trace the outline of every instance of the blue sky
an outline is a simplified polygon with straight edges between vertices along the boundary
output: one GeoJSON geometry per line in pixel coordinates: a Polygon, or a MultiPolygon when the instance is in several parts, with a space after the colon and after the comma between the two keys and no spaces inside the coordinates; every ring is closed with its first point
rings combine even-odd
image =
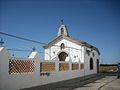
{"type": "MultiPolygon", "coordinates": [[[[61,19],[64,19],[64,23],[67,25],[70,35],[71,36],[85,41],[99,48],[99,49],[101,53],[101,63],[115,63],[119,61],[120,61],[120,36],[119,38],[120,32],[120,1],[118,0],[0,0],[0,31],[27,38],[35,40],[46,43],[55,38],[57,34],[59,25],[61,24],[61,19]]],[[[25,41],[2,35],[0,35],[4,40],[6,48],[10,48],[31,49],[32,47],[36,47],[38,51],[43,52],[43,50],[42,45],[40,45],[33,43],[25,41]]],[[[18,53],[18,55],[24,55],[23,52],[10,52],[15,54],[18,53]]]]}

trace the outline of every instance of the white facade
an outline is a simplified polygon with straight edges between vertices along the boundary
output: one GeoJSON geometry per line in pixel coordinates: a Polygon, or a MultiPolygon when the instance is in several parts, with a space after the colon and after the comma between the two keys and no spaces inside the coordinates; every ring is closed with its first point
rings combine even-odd
{"type": "Polygon", "coordinates": [[[60,40],[60,41],[56,43],[52,46],[47,49],[45,49],[45,60],[56,60],[56,57],[58,61],[59,59],[58,55],[62,52],[66,52],[68,55],[65,60],[66,61],[72,60],[70,61],[75,62],[80,62],[78,61],[83,62],[84,62],[84,47],[80,45],[78,45],[65,39],[64,39],[60,40]],[[66,48],[61,50],[61,48],[59,46],[62,44],[60,43],[64,43],[64,44],[66,48]]]}

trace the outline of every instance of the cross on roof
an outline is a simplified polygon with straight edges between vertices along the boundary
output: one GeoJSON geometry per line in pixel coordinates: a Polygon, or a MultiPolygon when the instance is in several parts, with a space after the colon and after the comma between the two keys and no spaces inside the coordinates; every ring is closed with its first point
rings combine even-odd
{"type": "Polygon", "coordinates": [[[62,18],[61,23],[64,24],[64,20],[62,18]]]}
{"type": "Polygon", "coordinates": [[[4,44],[3,39],[1,37],[0,46],[2,46],[4,44]]]}

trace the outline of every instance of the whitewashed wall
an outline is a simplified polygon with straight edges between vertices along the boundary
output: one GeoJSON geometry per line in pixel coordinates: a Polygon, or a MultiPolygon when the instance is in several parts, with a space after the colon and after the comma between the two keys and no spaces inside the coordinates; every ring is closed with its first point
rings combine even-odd
{"type": "MultiPolygon", "coordinates": [[[[42,84],[39,80],[38,78],[39,76],[38,68],[39,70],[39,64],[38,59],[39,57],[38,53],[34,52],[33,53],[32,52],[30,56],[34,54],[34,59],[33,57],[32,59],[31,57],[31,61],[33,59],[35,62],[35,68],[36,66],[34,74],[33,72],[31,73],[21,73],[9,74],[9,59],[11,59],[11,58],[7,50],[5,49],[7,48],[1,47],[0,46],[1,51],[0,49],[0,90],[17,90],[21,88],[29,87],[38,85],[42,84]],[[35,55],[34,53],[35,53],[36,53],[35,55]]],[[[25,60],[22,58],[20,58],[20,60],[25,60]]]]}
{"type": "Polygon", "coordinates": [[[54,60],[54,58],[57,58],[58,60],[58,54],[63,51],[67,53],[69,56],[69,57],[72,61],[73,62],[80,62],[78,61],[83,62],[84,62],[84,47],[76,44],[67,40],[63,39],[61,40],[55,44],[55,45],[50,47],[46,49],[45,50],[45,60],[54,60]],[[64,43],[67,48],[66,48],[63,50],[60,49],[61,42],[62,43],[64,43]],[[77,58],[74,58],[75,57],[77,58]]]}
{"type": "MultiPolygon", "coordinates": [[[[30,58],[25,59],[26,60],[34,60],[35,62],[35,72],[27,73],[20,73],[10,74],[8,73],[9,69],[9,59],[13,58],[11,57],[6,49],[7,48],[1,47],[0,48],[0,90],[18,90],[22,88],[26,88],[34,86],[42,85],[54,82],[63,81],[61,80],[66,80],[79,77],[90,74],[96,73],[96,70],[95,70],[92,72],[91,72],[88,70],[87,70],[89,66],[88,62],[86,59],[85,68],[87,69],[80,69],[80,68],[79,66],[79,70],[72,70],[71,71],[71,66],[70,67],[70,69],[67,71],[59,71],[59,64],[60,62],[56,60],[54,61],[40,60],[39,55],[37,52],[32,52],[30,56],[28,57],[30,58]],[[40,62],[55,62],[56,68],[55,66],[55,70],[54,72],[50,72],[50,76],[40,76],[40,62]]],[[[73,62],[71,62],[70,61],[65,63],[69,63],[69,65],[71,65],[71,64],[73,62]]],[[[20,58],[20,60],[24,60],[24,59],[20,58]]]]}
{"type": "Polygon", "coordinates": [[[85,47],[84,51],[85,50],[87,49],[91,51],[90,54],[91,55],[85,54],[84,59],[85,57],[85,75],[89,75],[90,74],[98,72],[97,71],[97,59],[100,60],[100,57],[97,51],[93,50],[92,52],[91,49],[90,49],[86,47],[85,47]],[[90,70],[90,58],[93,58],[93,70],[90,70]],[[93,57],[92,53],[94,52],[95,56],[93,57]]]}

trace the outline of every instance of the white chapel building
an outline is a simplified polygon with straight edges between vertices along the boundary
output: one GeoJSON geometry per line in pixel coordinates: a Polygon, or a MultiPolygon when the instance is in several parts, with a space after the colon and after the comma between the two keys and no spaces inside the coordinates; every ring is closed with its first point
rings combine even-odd
{"type": "Polygon", "coordinates": [[[62,23],[59,28],[58,32],[57,37],[47,44],[48,45],[43,46],[45,51],[45,60],[55,60],[68,62],[71,61],[69,62],[74,62],[78,63],[77,62],[85,64],[83,65],[89,70],[87,71],[95,70],[95,72],[99,72],[99,67],[100,53],[98,49],[97,47],[96,49],[96,47],[89,44],[87,42],[76,39],[74,39],[74,38],[70,36],[68,31],[67,26],[62,23]]]}

